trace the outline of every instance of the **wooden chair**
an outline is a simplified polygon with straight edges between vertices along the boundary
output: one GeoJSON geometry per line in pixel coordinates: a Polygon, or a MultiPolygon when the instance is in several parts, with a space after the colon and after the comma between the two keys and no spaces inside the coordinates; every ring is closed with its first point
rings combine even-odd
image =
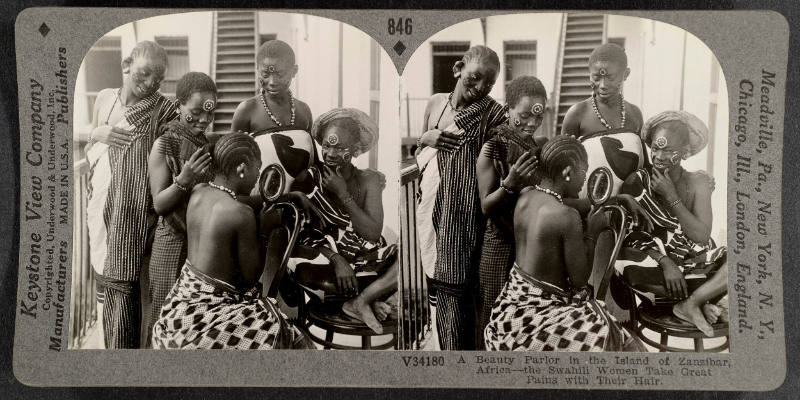
{"type": "Polygon", "coordinates": [[[613,297],[620,307],[629,310],[630,320],[627,325],[628,330],[634,333],[640,340],[662,352],[666,351],[675,352],[720,352],[729,348],[729,328],[727,322],[719,322],[712,325],[714,331],[712,336],[708,337],[693,325],[676,317],[672,313],[672,306],[674,302],[652,304],[649,299],[639,295],[629,283],[617,273],[614,266],[626,235],[632,228],[632,221],[624,207],[617,205],[606,205],[601,207],[601,212],[610,212],[612,224],[611,230],[615,238],[613,251],[605,270],[600,284],[597,289],[597,299],[604,299],[606,291],[610,289],[613,297]],[[693,340],[694,347],[690,349],[668,346],[669,336],[683,338],[689,338],[693,340]],[[722,344],[708,349],[704,348],[704,339],[721,338],[726,338],[722,344]],[[645,328],[655,332],[660,336],[658,343],[644,334],[645,328]]]}
{"type": "Polygon", "coordinates": [[[377,346],[373,345],[373,337],[380,336],[362,322],[346,315],[341,311],[342,304],[348,299],[340,296],[326,296],[320,300],[313,291],[309,290],[290,273],[285,273],[299,234],[307,220],[303,212],[298,206],[290,202],[283,202],[272,205],[267,213],[268,223],[272,226],[267,241],[267,251],[265,277],[268,296],[275,298],[280,291],[287,303],[292,303],[292,298],[298,309],[298,317],[296,323],[312,340],[327,349],[388,349],[396,347],[398,323],[396,319],[382,322],[384,335],[392,334],[390,340],[377,346]],[[361,337],[361,347],[344,345],[332,342],[336,333],[361,337]],[[316,335],[311,328],[315,326],[325,331],[324,336],[316,335]]]}

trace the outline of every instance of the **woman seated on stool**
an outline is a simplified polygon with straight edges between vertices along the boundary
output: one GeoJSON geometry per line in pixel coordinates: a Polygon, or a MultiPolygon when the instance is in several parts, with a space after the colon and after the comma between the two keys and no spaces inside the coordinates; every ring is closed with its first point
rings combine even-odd
{"type": "Polygon", "coordinates": [[[182,349],[246,349],[313,348],[305,335],[287,321],[272,299],[262,299],[259,279],[264,268],[264,255],[258,242],[259,228],[253,209],[237,200],[238,196],[248,194],[259,177],[260,153],[254,140],[246,134],[232,133],[224,136],[215,144],[212,157],[216,174],[213,181],[195,186],[188,204],[186,217],[188,254],[179,279],[167,297],[159,318],[153,329],[153,348],[182,349]]]}
{"type": "Polygon", "coordinates": [[[713,179],[704,171],[687,172],[681,165],[681,161],[700,152],[708,143],[708,131],[704,123],[694,115],[683,111],[665,111],[653,117],[644,124],[641,134],[645,144],[651,148],[652,167],[639,170],[627,178],[621,190],[633,196],[647,213],[655,226],[651,233],[636,231],[629,234],[617,262],[617,268],[633,287],[649,293],[652,302],[665,297],[679,302],[672,307],[674,315],[693,324],[707,336],[713,336],[712,324],[726,317],[724,308],[714,304],[727,293],[727,277],[726,246],[715,247],[711,245],[710,236],[712,221],[711,195],[713,190],[713,179]]]}
{"type": "Polygon", "coordinates": [[[364,113],[358,109],[342,108],[332,110],[320,116],[313,124],[312,135],[322,148],[322,172],[314,168],[309,169],[313,179],[303,181],[312,183],[313,187],[303,188],[322,217],[320,223],[300,234],[298,256],[305,259],[294,267],[297,279],[305,285],[329,294],[337,294],[353,297],[343,304],[342,311],[347,315],[363,322],[376,333],[383,334],[381,322],[393,313],[393,308],[383,300],[397,290],[397,244],[388,245],[381,235],[383,224],[382,192],[385,187],[385,177],[379,171],[357,169],[351,162],[353,158],[369,150],[375,141],[378,126],[364,113]]]}

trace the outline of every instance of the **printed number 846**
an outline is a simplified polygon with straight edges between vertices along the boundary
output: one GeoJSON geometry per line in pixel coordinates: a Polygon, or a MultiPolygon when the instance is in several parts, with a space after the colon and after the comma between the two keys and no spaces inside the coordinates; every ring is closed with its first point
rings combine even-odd
{"type": "Polygon", "coordinates": [[[412,35],[412,18],[389,18],[388,21],[387,30],[390,35],[412,35]]]}

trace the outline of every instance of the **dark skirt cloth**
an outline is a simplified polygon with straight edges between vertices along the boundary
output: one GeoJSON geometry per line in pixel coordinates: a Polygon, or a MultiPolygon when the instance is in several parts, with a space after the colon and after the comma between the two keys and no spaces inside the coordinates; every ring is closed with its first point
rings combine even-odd
{"type": "Polygon", "coordinates": [[[621,328],[616,320],[605,310],[603,302],[589,298],[578,298],[552,285],[539,281],[522,271],[515,265],[511,271],[509,280],[494,305],[490,321],[485,330],[485,341],[487,350],[546,351],[618,351],[624,349],[624,343],[631,340],[630,335],[621,328]]]}
{"type": "Polygon", "coordinates": [[[187,260],[180,277],[167,298],[159,319],[153,329],[153,347],[157,349],[266,349],[313,348],[309,340],[300,330],[288,323],[285,316],[277,307],[274,300],[269,298],[261,298],[260,287],[254,287],[242,292],[225,282],[210,277],[195,269],[187,260]]]}

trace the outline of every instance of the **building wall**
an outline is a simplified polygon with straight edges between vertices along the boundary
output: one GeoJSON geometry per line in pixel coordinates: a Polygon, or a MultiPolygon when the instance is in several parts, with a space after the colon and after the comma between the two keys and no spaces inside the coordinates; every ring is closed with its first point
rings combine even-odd
{"type": "Polygon", "coordinates": [[[670,110],[685,110],[697,116],[710,128],[710,146],[681,164],[689,171],[703,170],[712,173],[715,179],[716,187],[712,195],[712,204],[714,211],[712,235],[717,243],[726,243],[725,226],[727,219],[726,197],[727,189],[727,164],[728,100],[725,79],[721,71],[716,78],[717,94],[712,93],[712,69],[720,68],[716,58],[708,47],[697,37],[679,27],[658,21],[634,17],[610,15],[608,19],[607,37],[624,37],[626,52],[631,73],[624,86],[624,95],[627,101],[639,106],[645,120],[663,111],[670,110]],[[713,101],[717,106],[715,116],[710,115],[710,105],[713,101]]]}
{"type": "MultiPolygon", "coordinates": [[[[188,40],[190,70],[209,73],[211,65],[212,12],[193,12],[158,16],[140,20],[120,26],[103,36],[115,36],[120,37],[121,55],[123,59],[128,56],[138,41],[153,40],[155,36],[186,36],[188,40]]],[[[86,90],[86,75],[82,64],[76,80],[75,95],[75,105],[74,134],[75,138],[85,140],[88,136],[88,126],[91,122],[88,117],[89,112],[78,112],[78,110],[84,110],[89,106],[85,96],[86,90]]]]}
{"type": "Polygon", "coordinates": [[[433,35],[417,48],[404,69],[402,78],[403,98],[407,92],[410,97],[430,97],[432,90],[432,49],[431,42],[467,41],[472,45],[483,44],[493,49],[501,60],[501,66],[497,81],[490,94],[494,99],[504,102],[504,75],[505,65],[503,51],[503,42],[516,40],[537,41],[536,60],[537,77],[541,80],[550,95],[554,89],[555,70],[558,48],[558,39],[561,29],[562,13],[527,13],[513,15],[491,16],[486,18],[486,40],[485,44],[480,19],[469,20],[449,27],[433,35]]]}
{"type": "MultiPolygon", "coordinates": [[[[275,34],[277,38],[286,42],[294,49],[299,70],[292,84],[293,95],[310,105],[314,117],[339,106],[357,108],[368,113],[370,109],[370,46],[373,39],[354,27],[329,19],[301,14],[258,12],[258,34],[275,34]],[[341,66],[341,85],[339,71],[341,66]]],[[[156,36],[188,36],[190,70],[210,73],[212,62],[212,36],[213,12],[195,12],[154,17],[123,25],[106,34],[121,37],[121,54],[123,58],[128,55],[138,41],[151,40],[156,36]]],[[[371,97],[379,101],[379,131],[382,138],[380,157],[377,157],[377,169],[387,175],[387,188],[384,193],[385,225],[397,227],[399,178],[398,161],[399,155],[398,125],[398,78],[396,70],[387,53],[381,49],[380,63],[376,67],[380,69],[380,89],[371,97]]],[[[75,101],[75,139],[85,141],[88,137],[88,118],[86,94],[86,77],[82,66],[76,82],[75,101]]],[[[360,168],[368,168],[370,155],[365,153],[353,161],[360,168]]],[[[380,151],[376,145],[372,152],[380,151]]]]}

